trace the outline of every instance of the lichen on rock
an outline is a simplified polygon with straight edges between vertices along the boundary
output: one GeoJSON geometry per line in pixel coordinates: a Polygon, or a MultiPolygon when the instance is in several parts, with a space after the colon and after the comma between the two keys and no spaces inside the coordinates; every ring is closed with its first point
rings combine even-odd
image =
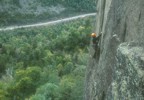
{"type": "MultiPolygon", "coordinates": [[[[86,92],[85,96],[85,100],[143,100],[144,98],[144,44],[144,0],[98,0],[97,7],[96,29],[95,32],[99,34],[102,34],[100,45],[100,53],[99,60],[89,58],[89,62],[87,67],[86,76],[86,83],[85,81],[86,86],[85,90],[86,92]]],[[[92,54],[91,51],[93,50],[90,50],[90,54],[92,54]]]]}
{"type": "Polygon", "coordinates": [[[143,82],[142,80],[144,76],[144,60],[140,58],[143,57],[144,49],[142,46],[143,45],[137,45],[137,43],[123,43],[121,44],[120,44],[117,50],[117,65],[115,66],[115,70],[113,76],[114,76],[113,79],[112,91],[111,92],[113,96],[111,97],[115,100],[117,99],[115,98],[122,100],[120,99],[133,100],[142,100],[144,99],[143,90],[143,82]]]}

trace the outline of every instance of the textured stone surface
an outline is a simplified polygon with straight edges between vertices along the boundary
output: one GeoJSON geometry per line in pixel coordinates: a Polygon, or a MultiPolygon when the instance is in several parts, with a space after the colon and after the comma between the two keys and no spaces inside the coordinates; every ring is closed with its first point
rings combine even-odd
{"type": "MultiPolygon", "coordinates": [[[[97,16],[96,33],[100,34],[102,32],[101,44],[100,49],[101,49],[100,58],[97,62],[97,60],[90,57],[89,62],[87,69],[86,76],[86,81],[85,86],[86,84],[85,93],[85,100],[144,100],[137,96],[144,96],[143,93],[144,85],[143,87],[143,74],[141,74],[142,76],[139,76],[139,73],[143,72],[139,65],[137,70],[136,67],[139,63],[140,60],[137,57],[132,57],[133,62],[129,61],[126,61],[129,59],[129,55],[133,55],[134,56],[133,53],[136,53],[139,55],[143,55],[142,48],[144,48],[144,45],[140,45],[144,42],[144,0],[99,0],[98,3],[97,9],[98,11],[97,16]],[[129,51],[128,47],[121,44],[125,42],[128,44],[134,41],[135,45],[131,47],[131,51],[129,51]],[[121,63],[125,66],[119,67],[120,63],[121,63]],[[135,83],[132,83],[127,80],[135,81],[135,83]],[[125,77],[129,77],[129,80],[125,79],[125,77]],[[132,50],[133,52],[132,54],[130,53],[132,50]],[[121,85],[118,84],[119,81],[121,85]],[[131,62],[131,65],[128,64],[131,62]],[[136,70],[139,71],[139,72],[136,72],[136,70]],[[123,59],[123,61],[121,60],[119,59],[123,59]],[[126,73],[126,76],[122,76],[125,75],[126,73]]],[[[141,57],[141,63],[143,63],[142,61],[143,57],[141,57]]],[[[144,63],[140,66],[143,67],[144,63]]],[[[92,48],[90,51],[91,52],[92,48]]]]}
{"type": "Polygon", "coordinates": [[[143,60],[144,54],[144,49],[143,47],[144,45],[137,45],[137,43],[121,43],[117,50],[117,64],[118,65],[114,66],[113,81],[111,85],[110,89],[107,96],[107,100],[124,100],[122,99],[131,100],[144,100],[144,58],[143,60]]]}

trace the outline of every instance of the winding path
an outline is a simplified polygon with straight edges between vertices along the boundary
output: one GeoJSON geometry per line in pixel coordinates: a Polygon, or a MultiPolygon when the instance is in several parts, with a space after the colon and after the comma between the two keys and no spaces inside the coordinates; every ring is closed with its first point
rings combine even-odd
{"type": "Polygon", "coordinates": [[[15,30],[13,29],[26,28],[33,27],[44,26],[58,23],[70,21],[80,18],[89,17],[90,16],[94,16],[97,14],[95,13],[88,13],[90,14],[85,14],[72,17],[62,19],[53,21],[46,22],[33,24],[25,25],[16,26],[12,26],[4,28],[0,28],[0,31],[15,30]]]}

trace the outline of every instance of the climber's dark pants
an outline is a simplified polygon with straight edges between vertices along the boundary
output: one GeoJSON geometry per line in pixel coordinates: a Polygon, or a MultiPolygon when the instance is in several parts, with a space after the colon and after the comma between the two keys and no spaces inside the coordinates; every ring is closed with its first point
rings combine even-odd
{"type": "Polygon", "coordinates": [[[94,56],[93,54],[93,58],[97,58],[95,59],[99,60],[100,52],[100,47],[99,43],[101,35],[100,36],[93,38],[92,39],[93,47],[95,51],[94,56]]]}
{"type": "Polygon", "coordinates": [[[93,49],[94,47],[95,52],[93,56],[94,59],[95,57],[98,61],[100,54],[100,48],[97,44],[93,44],[93,49]]]}

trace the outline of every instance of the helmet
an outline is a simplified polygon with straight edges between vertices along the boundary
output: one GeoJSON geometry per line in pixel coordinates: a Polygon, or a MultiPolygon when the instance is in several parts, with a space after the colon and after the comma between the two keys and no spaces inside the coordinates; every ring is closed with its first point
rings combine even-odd
{"type": "Polygon", "coordinates": [[[92,37],[96,37],[96,33],[92,33],[91,36],[92,37]]]}

